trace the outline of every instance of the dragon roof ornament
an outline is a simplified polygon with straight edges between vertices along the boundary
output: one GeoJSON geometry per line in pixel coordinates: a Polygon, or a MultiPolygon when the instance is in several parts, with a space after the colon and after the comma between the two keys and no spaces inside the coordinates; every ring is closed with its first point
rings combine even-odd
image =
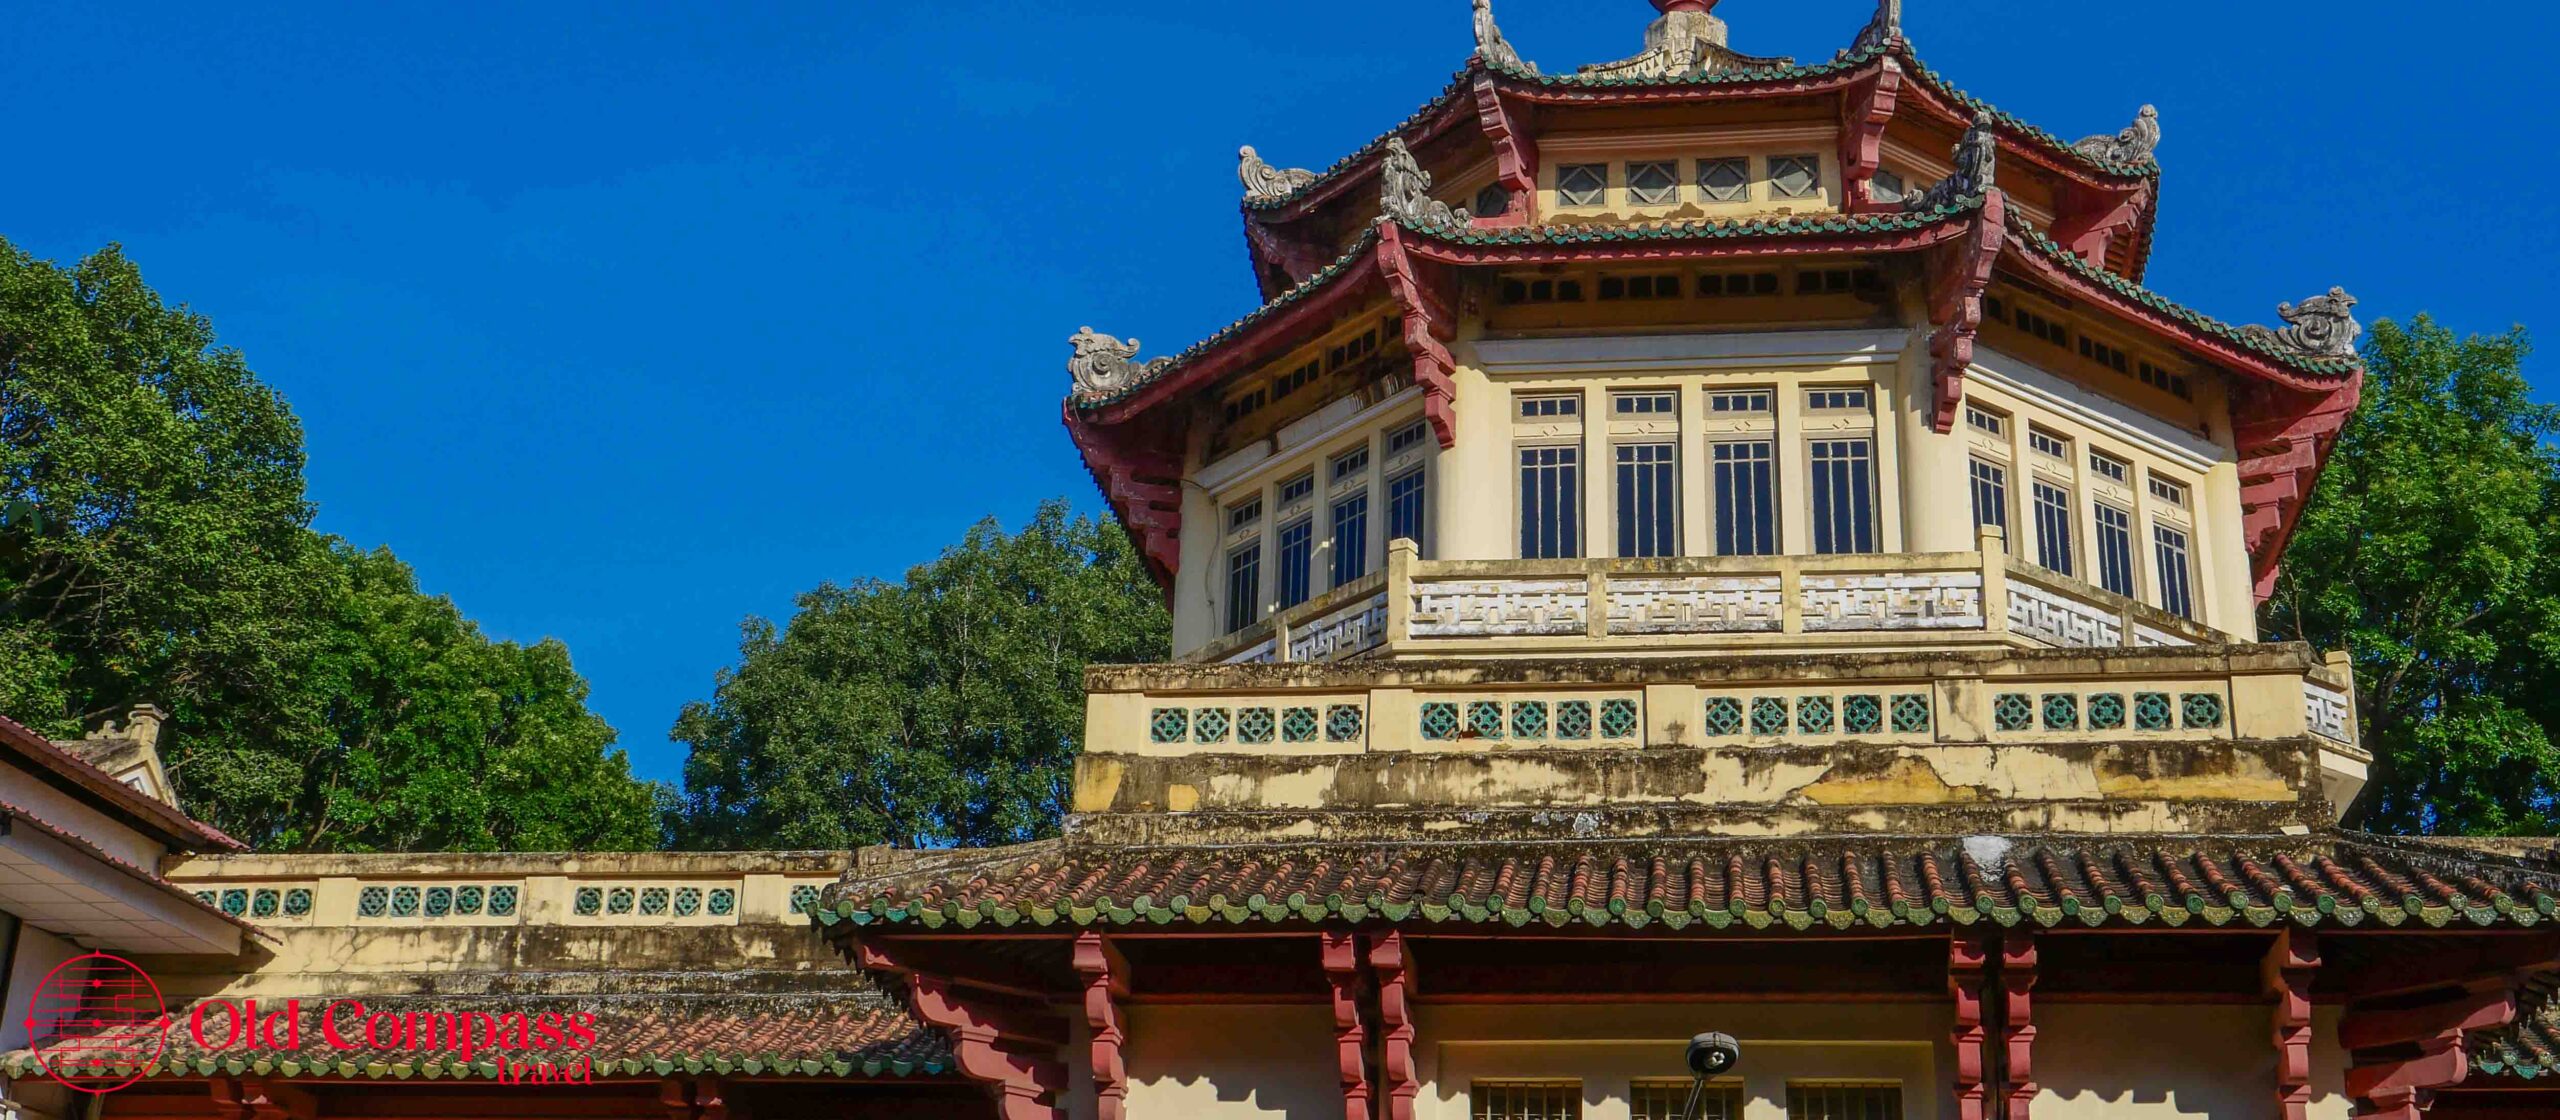
{"type": "Polygon", "coordinates": [[[1249,201],[1265,202],[1285,199],[1315,183],[1319,177],[1315,171],[1277,168],[1264,161],[1252,145],[1244,145],[1239,150],[1239,175],[1249,201]]]}
{"type": "Polygon", "coordinates": [[[1578,72],[1586,77],[1645,80],[1680,80],[1731,69],[1792,68],[1793,58],[1748,56],[1729,49],[1727,25],[1710,13],[1718,0],[1653,0],[1661,14],[1647,29],[1645,50],[1635,56],[1615,62],[1585,65],[1578,72]]]}
{"type": "Polygon", "coordinates": [[[1454,207],[1431,196],[1432,178],[1400,138],[1390,138],[1381,165],[1381,221],[1391,221],[1409,228],[1434,229],[1458,229],[1467,226],[1472,219],[1467,209],[1454,207]]]}
{"type": "Polygon", "coordinates": [[[1895,41],[1903,39],[1902,20],[1902,0],[1879,0],[1875,16],[1861,32],[1846,53],[1853,53],[1873,48],[1881,48],[1895,41]]]}
{"type": "Polygon", "coordinates": [[[2353,358],[2363,329],[2351,312],[2358,302],[2341,287],[2332,287],[2327,294],[2307,299],[2299,305],[2288,302],[2279,305],[2279,315],[2288,325],[2277,330],[2253,324],[2242,329],[2249,340],[2299,354],[2327,358],[2353,358]]]}
{"type": "Polygon", "coordinates": [[[1984,194],[1995,186],[1998,143],[1993,131],[1996,121],[1988,111],[1979,114],[1954,148],[1954,171],[1947,177],[1904,200],[1905,210],[1914,212],[1941,209],[1984,194]]]}
{"type": "Polygon", "coordinates": [[[2157,107],[2147,104],[2142,106],[2135,120],[2126,128],[2115,134],[2092,136],[2081,140],[2073,145],[2075,151],[2104,162],[2126,165],[2138,165],[2152,160],[2161,136],[2157,107]]]}
{"type": "Polygon", "coordinates": [[[1158,358],[1142,363],[1135,360],[1141,342],[1133,337],[1125,343],[1115,337],[1099,334],[1086,325],[1071,337],[1072,354],[1067,364],[1077,394],[1089,398],[1107,397],[1122,391],[1158,372],[1173,361],[1170,357],[1158,358]]]}
{"type": "Polygon", "coordinates": [[[1535,63],[1523,59],[1499,29],[1491,9],[1491,0],[1474,0],[1474,30],[1477,54],[1491,67],[1519,72],[1532,76],[1538,75],[1539,71],[1535,63]]]}

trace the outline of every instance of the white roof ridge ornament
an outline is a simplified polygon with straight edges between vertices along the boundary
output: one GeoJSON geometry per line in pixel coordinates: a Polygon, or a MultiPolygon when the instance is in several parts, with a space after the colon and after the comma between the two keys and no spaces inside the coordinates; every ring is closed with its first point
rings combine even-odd
{"type": "Polygon", "coordinates": [[[1455,230],[1468,226],[1473,219],[1466,209],[1453,207],[1431,196],[1432,179],[1400,137],[1388,139],[1381,165],[1381,222],[1392,221],[1407,228],[1455,230]]]}
{"type": "Polygon", "coordinates": [[[2279,316],[2289,325],[2274,330],[2257,324],[2242,328],[2246,339],[2295,354],[2320,358],[2352,358],[2357,356],[2357,343],[2364,329],[2351,313],[2358,301],[2341,287],[2333,286],[2327,294],[2307,299],[2298,305],[2288,302],[2279,305],[2279,316]]]}
{"type": "Polygon", "coordinates": [[[1581,66],[1579,73],[1587,77],[1644,80],[1681,80],[1737,69],[1782,68],[1795,66],[1793,58],[1744,55],[1729,49],[1726,23],[1711,14],[1719,0],[1651,0],[1662,14],[1647,28],[1645,51],[1624,60],[1581,66]]]}
{"type": "Polygon", "coordinates": [[[1162,357],[1143,363],[1135,361],[1141,343],[1135,337],[1124,342],[1112,336],[1099,334],[1086,325],[1071,337],[1072,354],[1067,364],[1077,395],[1088,398],[1107,397],[1126,390],[1170,364],[1172,358],[1162,357]]]}
{"type": "Polygon", "coordinates": [[[1474,34],[1476,42],[1476,53],[1491,67],[1515,71],[1534,76],[1539,74],[1536,63],[1524,60],[1499,29],[1491,9],[1491,0],[1474,0],[1474,34]]]}
{"type": "Polygon", "coordinates": [[[1315,171],[1277,168],[1264,161],[1252,145],[1243,145],[1239,151],[1239,176],[1245,189],[1245,196],[1248,201],[1267,202],[1285,199],[1315,183],[1319,177],[1315,171]]]}
{"type": "Polygon", "coordinates": [[[1906,41],[1902,26],[1902,0],[1879,0],[1875,15],[1858,36],[1846,53],[1853,53],[1871,48],[1882,48],[1896,41],[1906,41]]]}
{"type": "Polygon", "coordinates": [[[1906,212],[1923,212],[1949,207],[1984,194],[1995,186],[1998,143],[1994,131],[1995,119],[1989,111],[1982,111],[1954,148],[1954,169],[1950,175],[1925,189],[1906,198],[1904,208],[1906,212]]]}

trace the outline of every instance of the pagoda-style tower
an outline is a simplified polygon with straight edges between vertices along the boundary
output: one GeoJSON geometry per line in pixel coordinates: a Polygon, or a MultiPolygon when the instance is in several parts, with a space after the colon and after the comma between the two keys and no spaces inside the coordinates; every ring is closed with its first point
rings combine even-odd
{"type": "Polygon", "coordinates": [[[1163,358],[1086,327],[1074,336],[1066,427],[1172,602],[1176,663],[1095,669],[1066,837],[1020,848],[873,859],[821,904],[833,937],[936,1027],[1009,1118],[1330,1115],[1387,1120],[1641,1120],[1671,1115],[1681,1039],[1711,1028],[1743,1038],[1746,1060],[1709,1100],[1722,1120],[2374,1115],[2456,1114],[2552,1064],[2543,997],[2560,965],[2550,862],[2515,849],[2367,837],[2335,826],[2365,776],[2344,656],[2258,642],[2254,613],[2362,381],[2353,298],[2340,289],[2277,307],[2280,327],[2226,325],[2143,288],[2160,183],[2158,114],[2074,144],[1990,108],[1920,62],[1890,0],[1836,57],[1810,64],[1737,52],[1712,0],[1663,0],[1636,56],[1553,74],[1526,60],[1475,0],[1475,54],[1447,91],[1327,171],[1285,170],[1242,148],[1243,220],[1263,306],[1194,347],[1163,358]]]}

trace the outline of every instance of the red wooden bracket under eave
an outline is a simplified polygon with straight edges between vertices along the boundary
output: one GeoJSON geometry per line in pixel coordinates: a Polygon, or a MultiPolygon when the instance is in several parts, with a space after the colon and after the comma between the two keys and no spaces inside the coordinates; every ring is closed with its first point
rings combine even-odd
{"type": "Polygon", "coordinates": [[[1413,1120],[1420,1085],[1412,1053],[1417,1032],[1410,1012],[1414,989],[1414,973],[1407,943],[1400,932],[1391,931],[1372,938],[1367,959],[1375,986],[1378,1010],[1380,1079],[1385,1096],[1382,1120],[1413,1120]]]}
{"type": "Polygon", "coordinates": [[[1509,193],[1509,206],[1502,215],[1475,215],[1483,224],[1493,226],[1520,226],[1529,224],[1537,185],[1538,145],[1527,118],[1533,110],[1526,106],[1513,106],[1491,74],[1480,71],[1474,76],[1472,91],[1479,124],[1493,149],[1496,161],[1496,179],[1509,193]]]}
{"type": "Polygon", "coordinates": [[[1949,989],[1954,1009],[1952,1040],[1954,1055],[1953,1083],[1957,1106],[1957,1120],[1985,1120],[1989,1115],[1987,1086],[1989,1041],[1984,994],[1991,970],[1981,931],[1958,929],[1949,941],[1949,989]]]}
{"type": "Polygon", "coordinates": [[[1874,201],[1870,183],[1881,166],[1881,147],[1887,126],[1893,118],[1904,82],[1899,63],[1887,55],[1876,68],[1848,90],[1842,100],[1841,163],[1846,208],[1852,212],[1878,211],[1892,208],[1892,204],[1881,204],[1874,201]]]}
{"type": "Polygon", "coordinates": [[[1929,302],[1931,370],[1935,401],[1932,422],[1936,433],[1950,433],[1963,397],[1965,375],[1973,361],[1976,341],[1983,317],[1983,301],[2005,242],[2006,198],[2002,191],[1987,190],[1982,204],[1962,239],[1940,247],[1931,265],[1929,302]]]}
{"type": "Polygon", "coordinates": [[[1072,954],[1072,965],[1084,983],[1084,1012],[1091,1032],[1090,1061],[1095,1089],[1097,1120],[1125,1120],[1128,1083],[1122,1052],[1126,1037],[1120,1000],[1126,997],[1129,972],[1127,961],[1098,931],[1086,931],[1077,937],[1072,954]]]}
{"type": "Polygon", "coordinates": [[[854,963],[868,971],[903,978],[908,1010],[918,1021],[945,1032],[956,1065],[964,1077],[985,1087],[998,1104],[1000,1120],[1062,1120],[1068,1073],[1064,1064],[1046,1056],[1064,1041],[1057,1023],[1045,1009],[1003,1005],[1008,997],[985,991],[964,1000],[951,976],[917,969],[919,961],[906,958],[902,949],[859,939],[852,944],[854,963]]]}
{"type": "Polygon", "coordinates": [[[2267,389],[2243,395],[2235,402],[2234,431],[2241,459],[2238,472],[2242,488],[2244,543],[2251,556],[2255,598],[2262,603],[2273,596],[2284,550],[2313,492],[2319,473],[2332,447],[2359,405],[2363,375],[2361,371],[2324,394],[2310,396],[2267,389]],[[2279,402],[2307,400],[2309,406],[2276,413],[2279,402]]]}
{"type": "Polygon", "coordinates": [[[1403,230],[1391,222],[1381,224],[1377,251],[1378,269],[1402,314],[1404,339],[1412,357],[1414,382],[1423,389],[1425,414],[1443,451],[1454,447],[1454,359],[1445,343],[1455,335],[1455,317],[1442,293],[1424,280],[1415,257],[1408,251],[1403,230]]]}
{"type": "Polygon", "coordinates": [[[1348,932],[1327,931],[1319,935],[1320,963],[1327,980],[1330,1005],[1333,1015],[1338,1069],[1346,1120],[1373,1120],[1370,1114],[1371,1087],[1367,1066],[1367,1036],[1360,1010],[1362,979],[1356,936],[1348,932]]]}
{"type": "Polygon", "coordinates": [[[2279,1107],[2285,1120],[2305,1120],[2312,1095],[2310,1084],[2310,1052],[2313,1039],[2311,986],[2321,962],[2317,934],[2305,929],[2287,929],[2279,932],[2262,963],[2262,987],[2274,1004],[2271,1019],[2272,1040],[2277,1052],[2276,1086],[2279,1107]]]}
{"type": "Polygon", "coordinates": [[[1089,421],[1071,402],[1064,406],[1064,422],[1090,473],[1150,571],[1169,596],[1180,561],[1179,535],[1182,523],[1180,454],[1162,450],[1138,450],[1125,446],[1137,436],[1128,429],[1106,429],[1089,421]]]}

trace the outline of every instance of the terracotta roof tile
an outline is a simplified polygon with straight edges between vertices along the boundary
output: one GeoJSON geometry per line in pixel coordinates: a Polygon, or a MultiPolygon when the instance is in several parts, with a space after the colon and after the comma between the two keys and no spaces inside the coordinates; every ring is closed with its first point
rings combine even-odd
{"type": "MultiPolygon", "coordinates": [[[[369,1012],[459,1012],[595,1013],[596,1043],[584,1053],[595,1061],[597,1076],[659,1076],[674,1072],[848,1078],[935,1076],[952,1070],[950,1053],[939,1033],[917,1023],[876,991],[821,997],[635,997],[564,1000],[365,999],[369,1012]]],[[[495,1077],[498,1067],[485,1051],[466,1062],[457,1051],[335,1050],[313,1027],[327,996],[305,1000],[303,1047],[290,1053],[206,1050],[194,1044],[184,1024],[192,1007],[174,1008],[167,1051],[150,1076],[186,1077],[248,1072],[319,1078],[495,1077]]],[[[33,1053],[23,1050],[0,1056],[0,1076],[25,1076],[38,1069],[33,1053]]]]}
{"type": "Polygon", "coordinates": [[[1660,844],[1552,842],[1458,846],[1388,845],[1301,848],[1111,849],[1057,842],[985,853],[983,860],[906,878],[848,878],[828,890],[817,916],[823,923],[853,927],[1192,925],[1300,920],[1475,924],[1789,928],[1955,924],[2363,925],[2436,927],[2538,924],[2560,910],[2560,875],[2545,865],[2480,859],[2469,851],[2343,833],[2312,837],[2206,838],[1880,838],[1778,844],[1699,839],[1660,844]]]}

